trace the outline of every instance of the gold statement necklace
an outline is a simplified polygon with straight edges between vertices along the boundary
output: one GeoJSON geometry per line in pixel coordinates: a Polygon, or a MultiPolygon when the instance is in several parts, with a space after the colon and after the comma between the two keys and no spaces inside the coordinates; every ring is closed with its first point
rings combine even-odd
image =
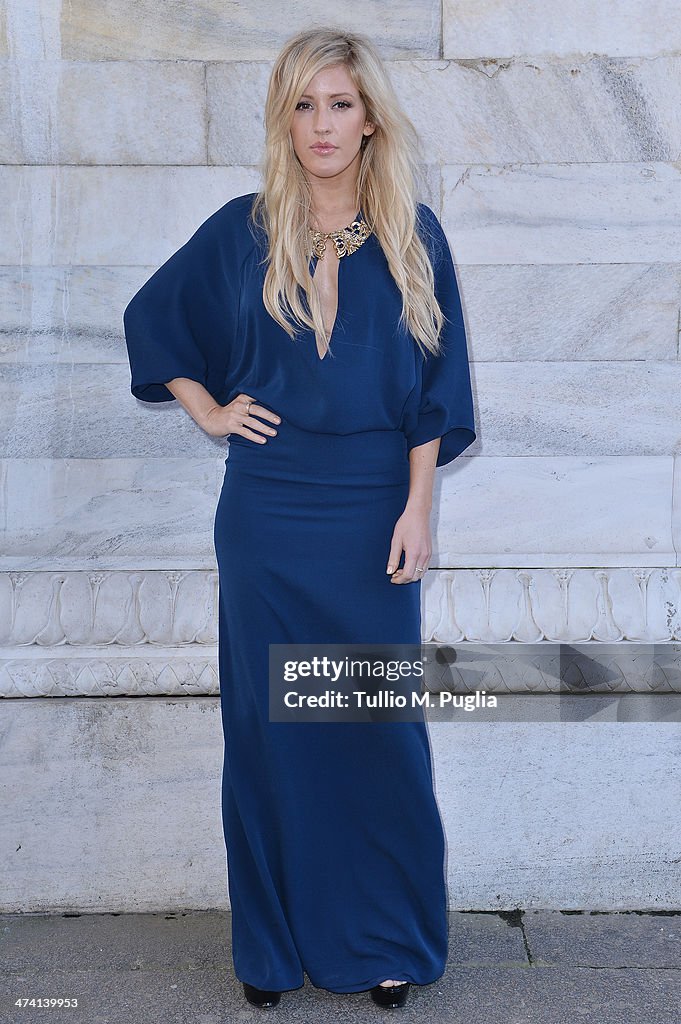
{"type": "Polygon", "coordinates": [[[352,254],[364,243],[371,233],[363,219],[357,219],[344,228],[326,233],[309,229],[312,242],[312,254],[318,258],[324,258],[327,240],[332,240],[338,258],[352,254]]]}

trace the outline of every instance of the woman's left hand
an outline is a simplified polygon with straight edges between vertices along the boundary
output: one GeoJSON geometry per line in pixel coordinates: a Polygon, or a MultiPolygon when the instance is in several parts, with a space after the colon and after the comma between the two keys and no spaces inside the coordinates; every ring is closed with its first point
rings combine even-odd
{"type": "Polygon", "coordinates": [[[432,552],[430,525],[430,508],[407,505],[404,511],[395,524],[386,572],[391,575],[391,583],[401,584],[414,582],[423,578],[432,552]],[[397,569],[403,551],[404,553],[404,567],[397,569]]]}

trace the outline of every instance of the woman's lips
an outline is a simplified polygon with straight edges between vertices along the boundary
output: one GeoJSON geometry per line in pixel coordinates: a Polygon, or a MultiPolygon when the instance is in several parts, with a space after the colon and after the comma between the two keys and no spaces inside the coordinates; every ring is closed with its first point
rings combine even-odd
{"type": "Polygon", "coordinates": [[[321,145],[315,145],[311,147],[315,152],[322,153],[329,153],[335,151],[336,147],[332,145],[331,146],[321,145]]]}

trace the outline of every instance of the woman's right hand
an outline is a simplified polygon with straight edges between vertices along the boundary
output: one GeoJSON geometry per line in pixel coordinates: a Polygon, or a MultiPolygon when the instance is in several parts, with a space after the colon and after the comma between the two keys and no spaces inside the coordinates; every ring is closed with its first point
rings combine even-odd
{"type": "Polygon", "coordinates": [[[209,435],[222,437],[234,433],[263,444],[267,442],[268,436],[274,436],[277,432],[276,428],[263,423],[262,420],[266,420],[273,424],[281,423],[281,419],[277,414],[258,404],[252,396],[241,393],[225,406],[216,405],[209,409],[202,427],[209,435]],[[246,410],[251,403],[248,415],[246,410]]]}

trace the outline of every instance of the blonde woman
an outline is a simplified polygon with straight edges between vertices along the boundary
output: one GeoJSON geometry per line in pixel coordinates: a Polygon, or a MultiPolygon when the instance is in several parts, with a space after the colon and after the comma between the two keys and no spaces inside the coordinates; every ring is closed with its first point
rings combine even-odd
{"type": "Polygon", "coordinates": [[[339,993],[368,990],[381,1007],[404,1006],[410,984],[427,985],[442,976],[448,952],[443,829],[433,788],[430,745],[425,721],[275,722],[269,718],[269,644],[420,644],[421,584],[431,553],[430,516],[435,468],[451,462],[476,439],[466,339],[453,261],[436,214],[416,198],[419,136],[399,106],[384,65],[370,41],[361,35],[322,28],[299,33],[284,46],[272,69],[265,110],[266,143],[261,191],[234,198],[213,214],[134,296],[123,314],[134,396],[149,403],[176,399],[203,430],[215,438],[229,437],[229,453],[213,529],[219,576],[219,665],[224,748],[222,806],[232,921],[232,951],[235,973],[249,1002],[262,1007],[277,1005],[282,991],[300,988],[306,974],[314,986],[339,993]]]}

